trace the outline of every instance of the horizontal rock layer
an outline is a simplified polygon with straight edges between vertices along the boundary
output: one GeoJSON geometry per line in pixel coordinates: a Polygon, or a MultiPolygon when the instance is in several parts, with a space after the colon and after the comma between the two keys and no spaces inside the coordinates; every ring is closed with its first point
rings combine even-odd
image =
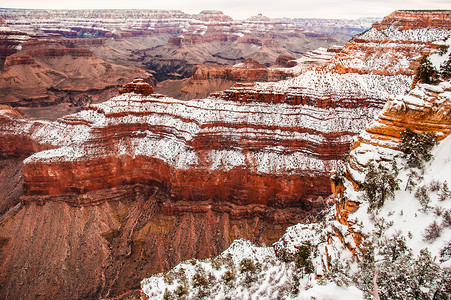
{"type": "MultiPolygon", "coordinates": [[[[15,131],[18,137],[30,140],[28,152],[35,148],[57,148],[37,153],[25,161],[25,194],[53,195],[71,192],[83,193],[87,191],[111,187],[127,183],[153,183],[170,190],[175,199],[195,200],[204,199],[230,200],[240,203],[261,203],[277,206],[329,193],[328,172],[348,147],[350,136],[355,134],[360,128],[352,123],[356,115],[353,109],[341,108],[330,109],[312,107],[308,110],[298,105],[254,103],[244,104],[213,99],[195,100],[187,102],[155,95],[145,96],[133,94],[124,94],[99,105],[93,105],[79,114],[64,117],[57,122],[34,122],[14,118],[5,113],[3,137],[12,137],[8,132],[15,131]],[[21,126],[28,128],[20,130],[21,126]]],[[[23,143],[10,143],[2,155],[7,156],[24,147],[23,143]]]]}

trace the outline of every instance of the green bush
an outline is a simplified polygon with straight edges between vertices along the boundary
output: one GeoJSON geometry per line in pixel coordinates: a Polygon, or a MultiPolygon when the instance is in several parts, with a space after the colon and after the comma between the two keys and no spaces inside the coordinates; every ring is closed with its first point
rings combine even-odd
{"type": "Polygon", "coordinates": [[[400,134],[402,138],[401,143],[399,147],[403,153],[403,157],[407,160],[407,165],[410,167],[423,168],[423,163],[429,161],[432,157],[431,151],[433,147],[437,144],[437,138],[434,133],[431,132],[419,134],[413,131],[409,128],[408,128],[400,134]]]}
{"type": "Polygon", "coordinates": [[[429,225],[425,230],[423,237],[425,241],[430,242],[431,242],[437,239],[441,234],[441,232],[442,228],[438,225],[436,221],[435,221],[429,225]]]}
{"type": "Polygon", "coordinates": [[[372,210],[382,207],[384,204],[386,199],[393,199],[395,190],[399,190],[399,181],[396,177],[398,173],[396,166],[394,166],[392,170],[390,170],[381,164],[376,165],[372,163],[369,166],[368,171],[365,176],[365,181],[361,187],[364,192],[366,197],[370,204],[369,209],[372,210]]]}
{"type": "Polygon", "coordinates": [[[280,249],[282,250],[277,251],[277,253],[276,254],[278,259],[283,262],[286,263],[292,262],[294,258],[293,259],[293,255],[285,248],[280,249]]]}
{"type": "Polygon", "coordinates": [[[260,270],[259,271],[259,266],[254,263],[252,259],[248,258],[244,258],[240,263],[240,273],[244,275],[244,284],[249,287],[251,283],[256,281],[257,279],[257,274],[260,270]]]}
{"type": "Polygon", "coordinates": [[[304,274],[310,274],[314,272],[314,267],[310,257],[311,257],[311,246],[309,245],[301,245],[303,246],[299,247],[294,255],[294,259],[295,265],[298,271],[300,271],[304,274]]]}
{"type": "Polygon", "coordinates": [[[418,67],[416,76],[419,82],[424,83],[431,84],[435,84],[438,82],[437,75],[437,71],[432,64],[428,58],[427,55],[426,55],[421,58],[419,69],[418,67]]]}
{"type": "Polygon", "coordinates": [[[192,278],[192,286],[193,288],[202,287],[208,287],[208,281],[204,273],[198,272],[196,272],[192,278]]]}
{"type": "Polygon", "coordinates": [[[221,277],[225,284],[229,286],[232,286],[235,280],[236,280],[236,276],[235,272],[229,270],[225,272],[222,277],[221,277]]]}
{"type": "Polygon", "coordinates": [[[181,298],[188,294],[188,291],[186,287],[187,286],[181,285],[179,286],[175,289],[174,294],[179,298],[181,298]]]}
{"type": "Polygon", "coordinates": [[[240,273],[248,273],[248,272],[252,273],[256,273],[257,269],[252,259],[248,258],[244,258],[240,263],[240,273]]]}
{"type": "Polygon", "coordinates": [[[446,79],[451,77],[451,56],[450,56],[447,61],[446,61],[441,65],[440,70],[440,75],[444,78],[446,79]]]}
{"type": "Polygon", "coordinates": [[[447,181],[444,181],[441,188],[439,192],[439,199],[440,201],[444,201],[449,198],[451,193],[450,192],[448,186],[447,181]]]}
{"type": "Polygon", "coordinates": [[[420,186],[416,191],[414,195],[416,199],[420,202],[423,211],[426,212],[430,207],[429,205],[430,199],[427,187],[425,186],[420,186]]]}

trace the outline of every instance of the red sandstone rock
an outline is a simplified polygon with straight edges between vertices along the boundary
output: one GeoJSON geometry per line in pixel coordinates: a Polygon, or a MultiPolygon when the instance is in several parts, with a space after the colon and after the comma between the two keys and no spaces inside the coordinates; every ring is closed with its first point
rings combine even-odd
{"type": "Polygon", "coordinates": [[[431,27],[438,28],[451,29],[451,25],[449,21],[451,18],[451,11],[447,10],[425,11],[417,10],[399,10],[401,11],[396,11],[386,17],[379,23],[374,23],[374,28],[379,30],[388,28],[389,26],[393,26],[402,30],[414,29],[431,27]]]}
{"type": "Polygon", "coordinates": [[[119,94],[135,92],[133,93],[140,94],[146,96],[154,93],[154,90],[150,84],[145,82],[144,79],[136,79],[131,82],[132,83],[128,83],[121,89],[119,89],[119,94]]]}
{"type": "Polygon", "coordinates": [[[283,67],[289,68],[293,67],[297,65],[297,62],[294,61],[297,59],[291,56],[284,55],[280,55],[276,60],[276,65],[279,65],[283,67]]]}

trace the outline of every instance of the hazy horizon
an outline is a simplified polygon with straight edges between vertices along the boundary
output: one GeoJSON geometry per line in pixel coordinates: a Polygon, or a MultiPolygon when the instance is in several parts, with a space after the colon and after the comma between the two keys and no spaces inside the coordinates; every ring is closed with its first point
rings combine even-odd
{"type": "Polygon", "coordinates": [[[188,2],[180,0],[167,0],[163,2],[150,3],[144,0],[126,1],[119,1],[115,0],[109,1],[104,0],[94,1],[82,0],[70,3],[52,0],[37,1],[33,0],[3,0],[0,6],[2,8],[35,9],[156,9],[179,10],[192,14],[198,13],[203,10],[218,10],[236,19],[245,19],[260,13],[271,18],[320,18],[355,19],[365,17],[383,17],[396,10],[407,9],[430,9],[434,10],[438,9],[451,10],[451,2],[447,0],[426,1],[388,0],[377,1],[373,0],[351,0],[344,3],[330,0],[282,0],[274,2],[252,0],[244,2],[240,0],[218,0],[214,1],[198,0],[188,2]]]}

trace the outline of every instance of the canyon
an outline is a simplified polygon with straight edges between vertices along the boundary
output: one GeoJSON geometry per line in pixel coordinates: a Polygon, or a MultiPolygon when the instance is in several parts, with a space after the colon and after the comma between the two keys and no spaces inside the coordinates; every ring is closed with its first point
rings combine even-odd
{"type": "MultiPolygon", "coordinates": [[[[354,139],[349,153],[344,161],[332,173],[331,186],[334,195],[327,199],[333,203],[321,221],[308,224],[302,223],[288,228],[283,236],[271,246],[259,246],[242,239],[236,241],[226,250],[217,257],[182,262],[169,271],[144,279],[141,283],[143,293],[150,299],[176,296],[184,286],[185,296],[190,299],[205,295],[210,298],[252,298],[261,296],[286,299],[370,299],[379,297],[383,299],[422,297],[426,299],[449,296],[451,265],[450,223],[451,199],[447,184],[451,178],[450,168],[451,120],[449,115],[451,107],[451,82],[450,78],[451,56],[451,39],[437,39],[436,45],[426,52],[420,70],[424,70],[424,60],[436,71],[430,78],[424,78],[419,70],[408,93],[389,97],[380,113],[354,139]],[[435,137],[438,145],[431,144],[429,150],[418,145],[424,136],[435,137]],[[410,164],[411,157],[423,151],[430,151],[430,156],[425,156],[420,164],[410,164]],[[408,131],[418,135],[412,139],[407,153],[405,145],[408,131]],[[209,278],[208,284],[197,283],[201,277],[209,278]],[[379,205],[375,208],[374,201],[380,201],[379,205]],[[379,187],[384,187],[383,193],[379,187]]],[[[435,16],[431,11],[421,20],[414,22],[419,16],[419,12],[404,11],[394,13],[382,21],[384,29],[393,30],[386,20],[408,30],[422,23],[429,27],[444,16],[442,11],[435,16]]],[[[375,24],[374,28],[381,31],[381,24],[375,24]]]]}
{"type": "Polygon", "coordinates": [[[253,59],[267,67],[274,64],[279,55],[288,55],[299,58],[309,51],[338,44],[342,45],[356,32],[361,32],[371,25],[373,19],[345,20],[277,19],[273,20],[260,15],[244,20],[235,20],[219,11],[205,11],[192,15],[179,11],[149,10],[44,10],[0,9],[0,15],[2,19],[1,42],[4,46],[0,58],[2,69],[0,103],[22,108],[23,112],[32,118],[55,120],[63,115],[79,111],[87,104],[101,102],[113,96],[116,89],[135,78],[143,78],[154,87],[162,81],[161,91],[171,96],[180,96],[185,99],[195,97],[204,98],[211,92],[228,88],[234,83],[233,79],[197,81],[193,85],[189,79],[202,64],[229,65],[237,65],[247,58],[253,59]],[[181,89],[189,91],[183,95],[177,92],[181,89]]]}
{"type": "MultiPolygon", "coordinates": [[[[24,108],[24,112],[29,112],[34,107],[46,107],[60,104],[54,112],[59,112],[58,116],[48,116],[54,118],[73,111],[93,101],[97,101],[113,95],[119,87],[128,82],[130,78],[139,77],[145,78],[149,83],[154,80],[151,74],[142,69],[116,65],[102,60],[94,53],[88,49],[67,47],[62,43],[47,37],[36,37],[20,31],[13,29],[3,22],[0,31],[3,51],[2,52],[0,83],[1,103],[8,105],[24,108]]],[[[53,111],[48,109],[44,109],[36,113],[46,110],[53,111]]]]}
{"type": "MultiPolygon", "coordinates": [[[[138,291],[141,279],[173,267],[182,260],[210,257],[219,254],[237,238],[244,238],[258,244],[272,244],[283,235],[287,226],[321,220],[324,216],[323,210],[331,205],[330,172],[337,167],[357,136],[381,111],[388,100],[407,93],[411,89],[421,57],[439,48],[450,34],[450,11],[405,12],[397,11],[354,38],[341,49],[320,50],[335,56],[326,58],[321,66],[315,62],[309,69],[289,70],[297,67],[289,57],[277,55],[282,71],[275,67],[268,68],[261,62],[246,60],[238,65],[239,72],[234,73],[234,67],[198,66],[191,80],[217,79],[235,81],[250,78],[274,77],[277,82],[240,83],[204,98],[185,101],[157,94],[147,78],[133,81],[119,90],[120,94],[102,103],[87,104],[80,112],[59,117],[55,121],[30,119],[18,109],[6,105],[0,107],[0,154],[3,166],[0,179],[9,181],[10,192],[2,196],[0,224],[0,292],[6,299],[89,298],[111,298],[138,291]]],[[[218,13],[202,13],[199,22],[231,22],[226,16],[218,13]]],[[[64,50],[64,55],[96,58],[92,51],[64,50]]],[[[179,42],[196,44],[194,36],[186,34],[179,42]]],[[[260,16],[247,22],[268,21],[260,16]]],[[[107,34],[98,29],[95,34],[107,34]]]]}

